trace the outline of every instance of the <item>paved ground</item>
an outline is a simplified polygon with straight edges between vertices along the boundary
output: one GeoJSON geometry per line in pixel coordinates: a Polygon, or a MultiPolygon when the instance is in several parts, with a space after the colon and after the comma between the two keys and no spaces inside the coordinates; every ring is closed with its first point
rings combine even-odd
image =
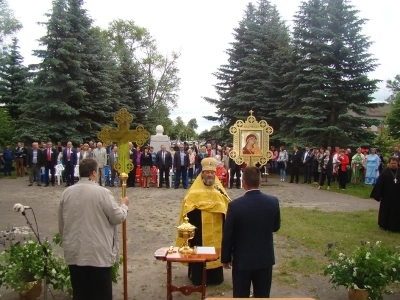
{"type": "MultiPolygon", "coordinates": [[[[127,221],[128,233],[128,257],[129,299],[165,299],[165,276],[166,272],[164,263],[157,261],[153,258],[154,251],[160,247],[172,245],[176,231],[175,227],[181,202],[185,193],[184,189],[158,189],[128,188],[127,194],[131,201],[129,216],[127,221]]],[[[0,179],[0,230],[4,230],[9,226],[20,227],[26,225],[25,219],[19,214],[13,212],[12,208],[15,203],[21,203],[34,208],[39,225],[41,235],[51,237],[57,232],[57,210],[60,196],[65,186],[48,187],[28,186],[27,177],[15,179],[0,179]]],[[[273,178],[261,189],[265,192],[278,196],[282,206],[300,206],[306,208],[316,208],[329,211],[370,210],[378,208],[378,203],[371,199],[361,199],[346,195],[317,189],[309,185],[283,183],[273,178]]],[[[313,276],[306,278],[298,278],[301,287],[295,288],[284,285],[273,284],[272,295],[276,297],[289,297],[310,296],[328,300],[346,299],[346,291],[332,292],[326,278],[319,276],[313,276]]],[[[226,284],[219,287],[208,287],[207,292],[208,296],[231,296],[230,286],[231,278],[229,272],[225,272],[226,284]]],[[[173,272],[174,280],[179,283],[188,283],[186,277],[186,268],[176,264],[173,272]]],[[[119,284],[114,286],[114,300],[122,299],[122,279],[119,284]]],[[[0,288],[3,299],[8,300],[18,299],[18,295],[0,288]]],[[[232,199],[243,194],[243,190],[233,189],[227,191],[232,199]]],[[[187,297],[176,295],[173,299],[200,299],[199,295],[187,297]]],[[[282,237],[277,236],[275,243],[278,247],[286,242],[282,237]]],[[[121,189],[113,188],[115,196],[119,198],[121,189]]],[[[399,294],[383,299],[400,300],[399,294]]],[[[67,297],[56,295],[56,299],[70,299],[67,297]]],[[[281,263],[281,259],[277,252],[277,262],[281,263]]]]}

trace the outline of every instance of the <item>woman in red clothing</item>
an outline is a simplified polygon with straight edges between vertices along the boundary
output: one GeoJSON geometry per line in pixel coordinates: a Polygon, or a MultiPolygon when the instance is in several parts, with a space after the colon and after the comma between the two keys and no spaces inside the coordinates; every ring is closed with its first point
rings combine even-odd
{"type": "Polygon", "coordinates": [[[340,164],[339,171],[338,169],[339,181],[339,188],[340,188],[345,191],[347,179],[347,167],[349,164],[349,159],[347,155],[345,155],[345,153],[344,149],[340,149],[339,154],[337,158],[339,160],[340,164]]]}

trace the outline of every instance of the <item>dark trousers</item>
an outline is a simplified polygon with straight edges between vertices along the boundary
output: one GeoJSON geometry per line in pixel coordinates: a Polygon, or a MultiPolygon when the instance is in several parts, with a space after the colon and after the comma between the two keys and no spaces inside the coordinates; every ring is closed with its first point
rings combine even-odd
{"type": "Polygon", "coordinates": [[[319,182],[320,175],[321,173],[317,171],[316,171],[314,172],[313,173],[313,177],[314,181],[312,182],[319,182]]]}
{"type": "Polygon", "coordinates": [[[175,183],[175,187],[178,187],[180,182],[180,178],[182,177],[182,183],[183,187],[187,187],[186,176],[187,178],[187,168],[183,166],[181,167],[176,169],[176,176],[175,183]]]}
{"type": "Polygon", "coordinates": [[[240,188],[241,184],[240,182],[241,174],[240,169],[230,169],[230,186],[232,189],[235,175],[236,175],[236,187],[239,188],[240,188]]]}
{"type": "Polygon", "coordinates": [[[114,169],[114,165],[111,166],[110,164],[111,175],[110,182],[110,186],[114,186],[114,181],[117,174],[118,174],[116,170],[114,169]]]}
{"type": "Polygon", "coordinates": [[[128,173],[127,186],[130,187],[135,187],[136,179],[136,173],[137,165],[134,165],[134,166],[133,170],[128,173]]]}
{"type": "Polygon", "coordinates": [[[194,170],[193,167],[190,167],[188,172],[189,172],[188,176],[191,180],[192,182],[194,174],[194,170]]]}
{"type": "Polygon", "coordinates": [[[65,166],[65,170],[66,184],[69,185],[73,185],[74,183],[74,167],[70,161],[67,161],[65,166]]]}
{"type": "Polygon", "coordinates": [[[55,183],[55,168],[53,164],[51,162],[47,161],[46,160],[45,167],[45,183],[48,185],[50,181],[49,180],[49,172],[50,170],[51,178],[51,182],[53,186],[55,183]]]}
{"type": "Polygon", "coordinates": [[[41,180],[40,166],[37,164],[33,164],[33,162],[30,166],[29,175],[29,182],[32,184],[34,182],[34,178],[36,178],[36,182],[39,186],[41,184],[41,180]]]}
{"type": "Polygon", "coordinates": [[[237,268],[232,268],[233,295],[234,298],[249,298],[250,292],[250,287],[252,283],[253,289],[254,298],[269,298],[270,294],[271,285],[272,279],[272,266],[268,267],[254,270],[237,270],[237,268]]]}
{"type": "Polygon", "coordinates": [[[347,171],[343,171],[339,168],[338,174],[339,176],[339,188],[344,189],[346,188],[347,178],[347,171]]]}
{"type": "Polygon", "coordinates": [[[13,161],[5,161],[4,164],[4,175],[7,176],[11,176],[12,162],[13,161]]]}
{"type": "Polygon", "coordinates": [[[85,266],[69,265],[70,274],[74,300],[112,300],[112,267],[99,267],[85,266]]]}
{"type": "Polygon", "coordinates": [[[294,182],[294,178],[297,184],[299,181],[299,165],[297,164],[292,164],[291,178],[290,182],[294,182]]]}
{"type": "Polygon", "coordinates": [[[312,169],[310,164],[306,164],[305,166],[304,164],[304,183],[311,183],[311,181],[312,169]]]}
{"type": "Polygon", "coordinates": [[[169,168],[167,168],[164,164],[159,170],[159,187],[163,187],[162,186],[164,182],[164,178],[165,176],[165,181],[167,188],[169,185],[169,168]]]}
{"type": "Polygon", "coordinates": [[[323,186],[325,182],[325,179],[327,179],[327,186],[330,187],[330,183],[331,183],[332,176],[327,176],[326,173],[322,172],[320,173],[319,186],[323,186]]]}

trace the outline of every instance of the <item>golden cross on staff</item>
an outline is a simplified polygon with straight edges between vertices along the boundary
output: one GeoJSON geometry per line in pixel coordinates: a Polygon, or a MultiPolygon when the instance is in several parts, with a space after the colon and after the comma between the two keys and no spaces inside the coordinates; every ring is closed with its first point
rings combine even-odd
{"type": "MultiPolygon", "coordinates": [[[[129,142],[134,142],[139,146],[143,146],[146,141],[150,139],[150,133],[146,131],[142,125],[137,126],[135,130],[130,130],[130,125],[133,120],[133,116],[128,112],[126,108],[121,108],[114,116],[114,120],[117,125],[117,129],[113,129],[107,125],[98,133],[98,138],[102,141],[105,146],[111,145],[115,141],[118,145],[118,162],[114,165],[114,169],[119,173],[122,183],[122,197],[126,197],[126,184],[128,177],[128,173],[133,170],[134,166],[130,160],[129,149],[129,142]]],[[[124,221],[122,226],[123,238],[123,269],[124,291],[124,300],[128,300],[127,283],[127,247],[126,240],[127,242],[126,229],[126,221],[124,221]]]]}

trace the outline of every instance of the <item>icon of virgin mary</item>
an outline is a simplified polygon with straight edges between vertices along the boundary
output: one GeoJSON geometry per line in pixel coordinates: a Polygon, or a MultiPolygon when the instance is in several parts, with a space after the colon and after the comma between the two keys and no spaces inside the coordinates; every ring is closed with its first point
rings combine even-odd
{"type": "Polygon", "coordinates": [[[251,131],[247,133],[245,139],[245,145],[242,149],[242,154],[261,154],[260,148],[258,142],[258,138],[257,134],[251,131]]]}

